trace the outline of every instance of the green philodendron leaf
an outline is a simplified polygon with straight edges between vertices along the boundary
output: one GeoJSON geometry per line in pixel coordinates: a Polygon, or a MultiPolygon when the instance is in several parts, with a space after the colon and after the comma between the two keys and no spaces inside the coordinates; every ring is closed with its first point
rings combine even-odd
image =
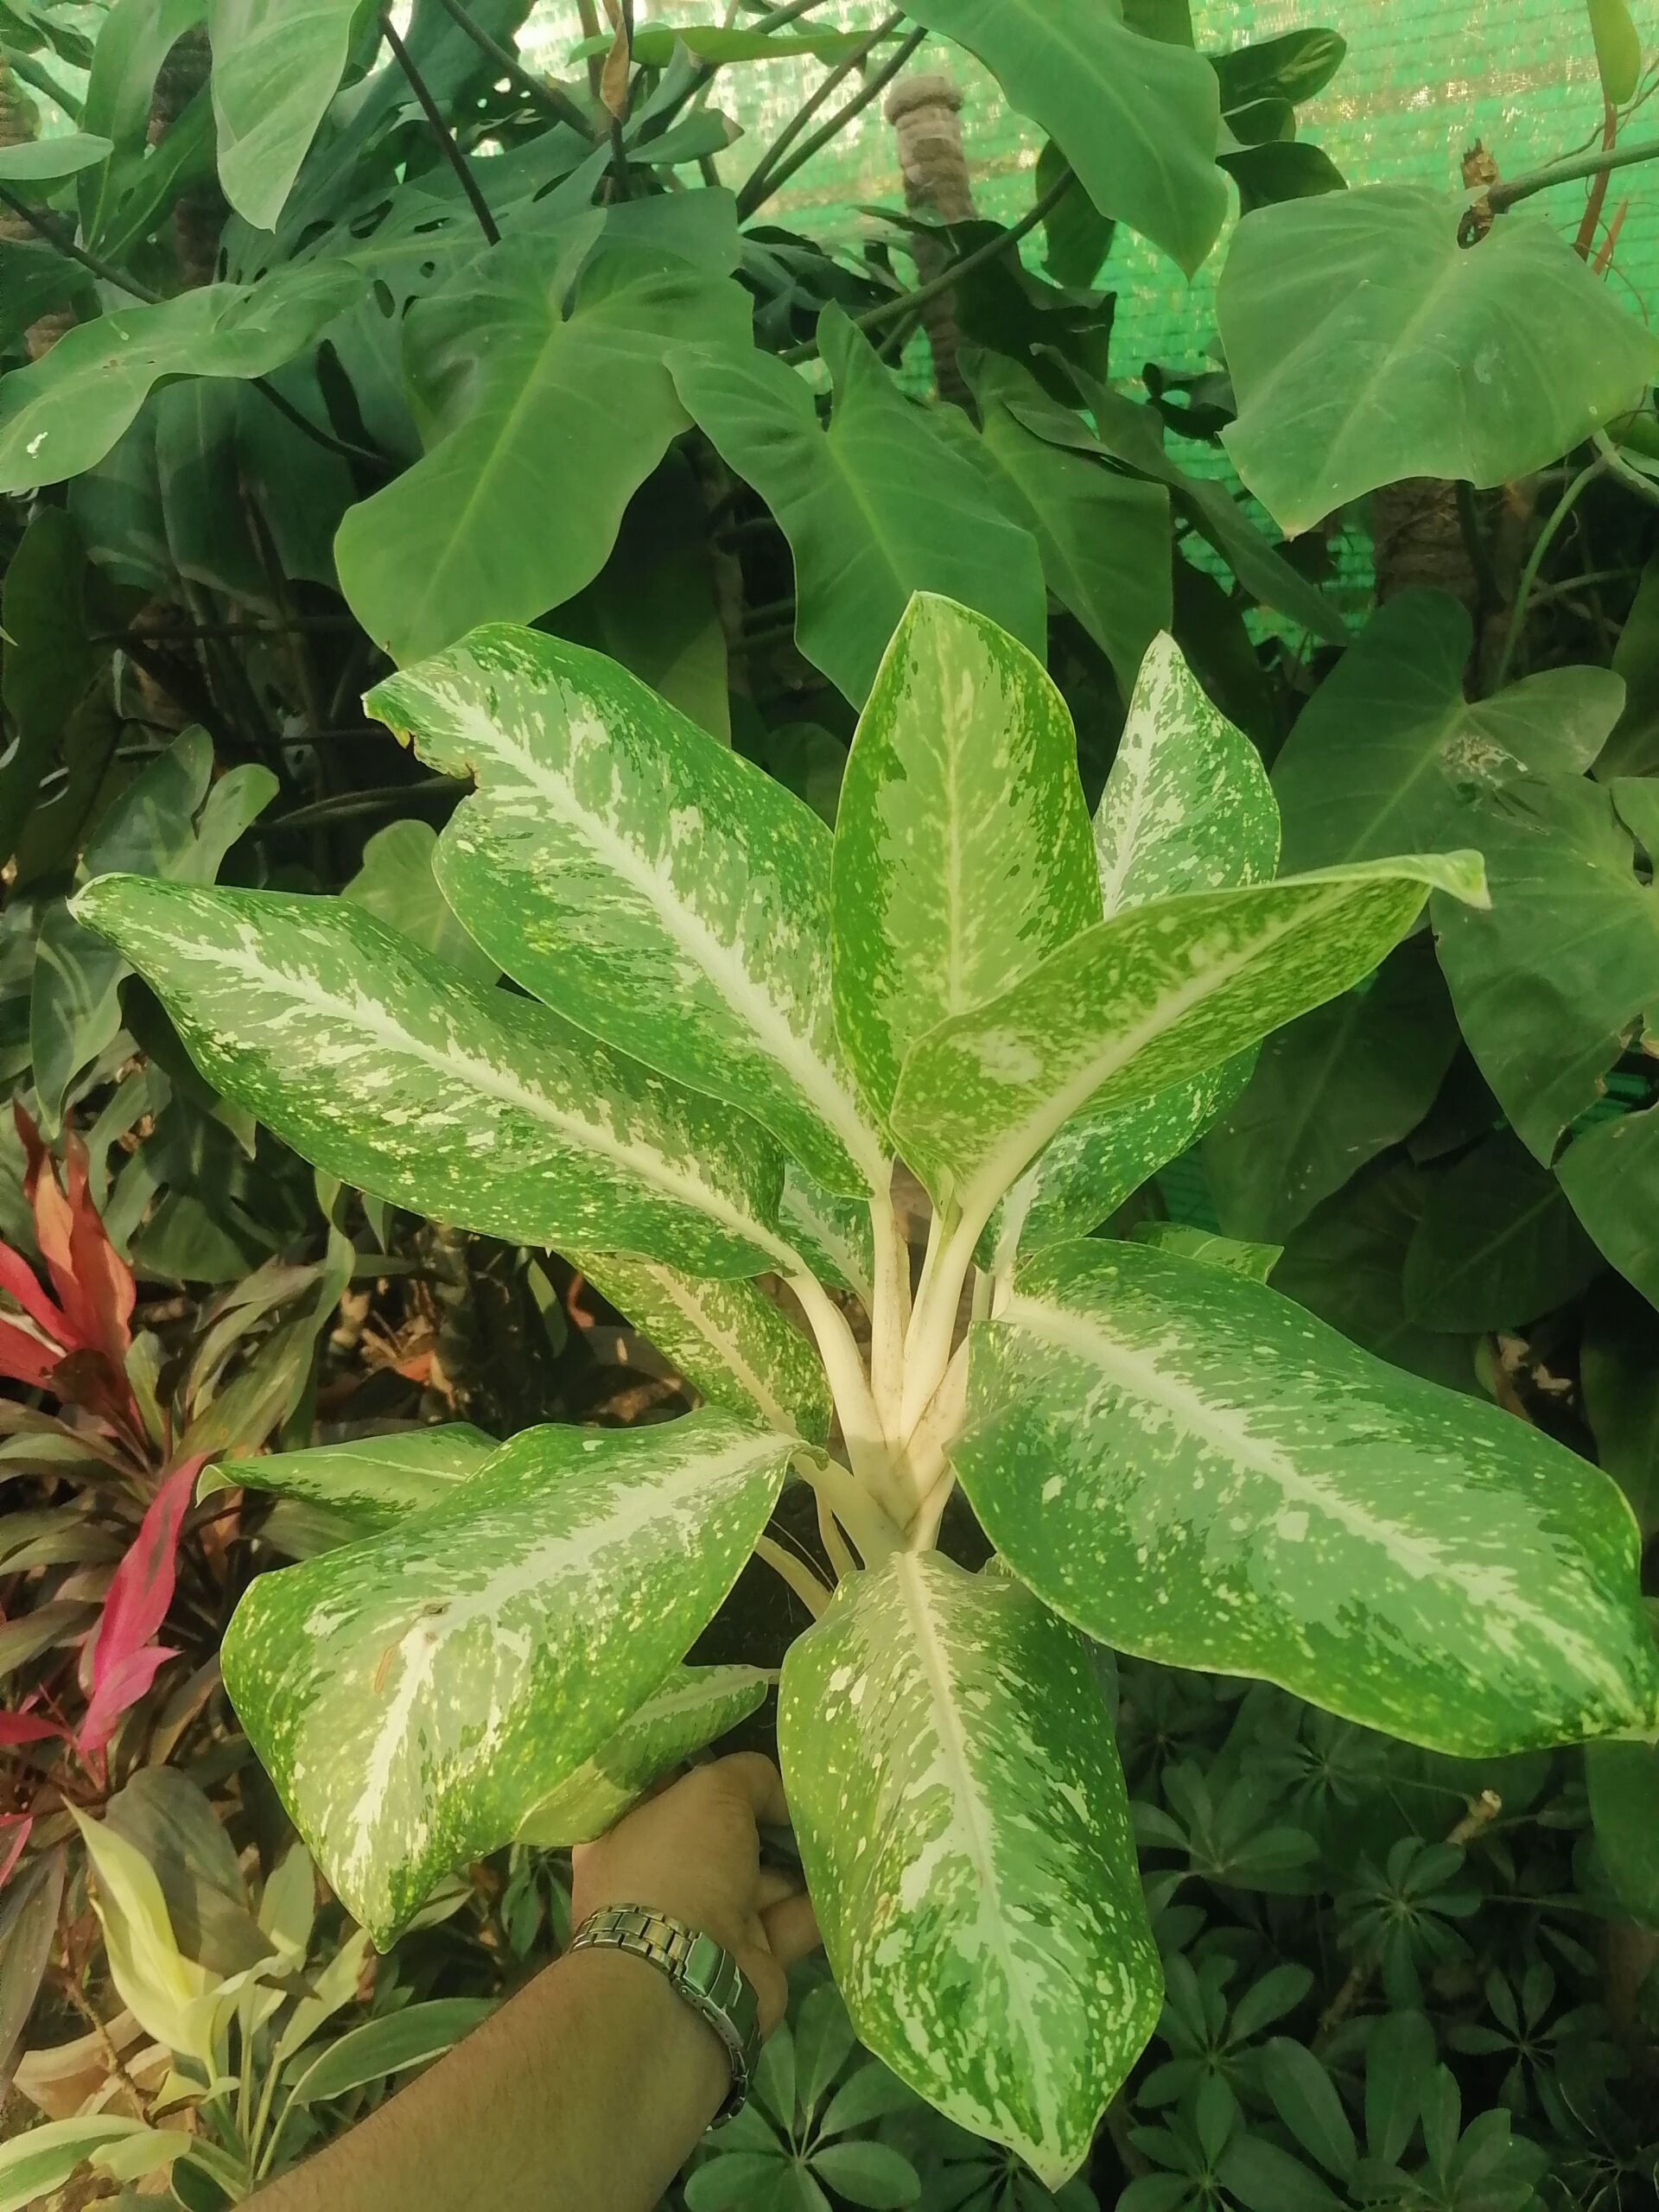
{"type": "Polygon", "coordinates": [[[973,461],[900,391],[868,343],[838,307],[830,306],[819,321],[820,346],[833,378],[836,402],[828,426],[821,428],[811,388],[802,377],[761,351],[678,351],[671,362],[681,400],[729,467],[761,496],[785,534],[794,558],[797,645],[857,706],[866,700],[885,650],[912,594],[928,591],[979,609],[1040,656],[1046,644],[1046,594],[1038,548],[1030,533],[1008,519],[973,461]]]}
{"type": "Polygon", "coordinates": [[[1597,1847],[1618,1902],[1633,1918],[1649,1928],[1659,1928],[1659,1748],[1645,1744],[1592,1744],[1586,1749],[1586,1778],[1597,1847]]]}
{"type": "MultiPolygon", "coordinates": [[[[645,22],[633,28],[630,50],[634,64],[645,69],[667,69],[679,43],[699,60],[716,67],[729,63],[810,55],[821,60],[839,60],[865,44],[866,33],[804,29],[768,35],[765,30],[731,26],[645,22]]],[[[603,32],[595,38],[583,40],[569,50],[572,61],[609,54],[613,35],[603,32]]]]}
{"type": "Polygon", "coordinates": [[[1470,901],[1484,898],[1478,855],[1416,856],[1154,902],[1122,912],[1072,940],[997,1001],[942,1025],[910,1053],[891,1117],[900,1153],[938,1202],[957,1205],[976,1239],[999,1198],[1074,1115],[1130,1106],[1236,1056],[1274,1028],[1357,982],[1411,925],[1429,885],[1470,901]]]}
{"type": "Polygon", "coordinates": [[[1096,208],[1154,241],[1191,276],[1208,255],[1227,213],[1227,188],[1214,167],[1219,127],[1220,96],[1211,64],[1188,48],[1142,36],[1125,26],[1119,6],[1055,7],[1047,0],[925,0],[911,11],[916,22],[972,49],[995,74],[1013,107],[1033,118],[1058,143],[1096,208]]]}
{"type": "MultiPolygon", "coordinates": [[[[1454,1165],[1427,1179],[1424,1209],[1406,1255],[1402,1286],[1408,1318],[1432,1328],[1472,1333],[1517,1327],[1572,1301],[1603,1271],[1603,1260],[1554,1173],[1534,1159],[1514,1132],[1503,1128],[1486,1136],[1454,1165]]],[[[1627,1211],[1634,1209],[1634,1193],[1627,1188],[1623,1198],[1627,1211]]]]}
{"type": "Polygon", "coordinates": [[[239,1718],[308,1846],[349,1910],[384,1949],[444,1873],[510,1840],[524,1815],[583,1765],[664,1679],[729,1590],[776,1502],[791,1442],[711,1408],[674,1423],[620,1432],[537,1427],[503,1447],[456,1497],[379,1535],[257,1580],[234,1615],[222,1649],[226,1684],[239,1718]]]}
{"type": "Polygon", "coordinates": [[[493,624],[445,653],[384,681],[365,703],[444,772],[477,777],[479,791],[457,810],[438,843],[437,880],[466,927],[512,977],[594,1034],[677,1079],[756,1116],[822,1183],[853,1193],[886,1185],[884,1143],[864,1114],[835,1033],[829,974],[830,837],[820,818],[775,780],[697,728],[617,664],[568,641],[493,624]]]}
{"type": "Polygon", "coordinates": [[[587,1253],[574,1256],[603,1296],[648,1338],[708,1401],[754,1414],[777,1431],[821,1445],[829,1433],[833,1409],[827,1381],[815,1346],[772,1300],[752,1282],[696,1277],[660,1262],[587,1253]]]}
{"type": "Polygon", "coordinates": [[[1378,186],[1283,202],[1246,215],[1236,233],[1218,289],[1216,308],[1239,412],[1222,439],[1243,480],[1292,536],[1369,490],[1405,477],[1432,476],[1493,486],[1542,467],[1637,404],[1659,360],[1659,342],[1618,305],[1548,219],[1522,210],[1503,214],[1476,245],[1460,247],[1457,232],[1468,200],[1413,187],[1378,186]]]}
{"type": "Polygon", "coordinates": [[[1359,1168],[1414,1129],[1433,1104],[1459,1046],[1457,1022],[1426,937],[1421,935],[1396,950],[1371,983],[1312,1011],[1265,1040],[1250,1083],[1205,1139],[1204,1159],[1206,1179],[1224,1229],[1238,1237],[1283,1239],[1324,1199],[1342,1188],[1359,1168]]]}
{"type": "Polygon", "coordinates": [[[996,1321],[979,1325],[971,1353],[967,1423],[951,1459],[988,1534],[1020,1576],[1066,1618],[1136,1656],[1267,1679],[1346,1719],[1461,1757],[1484,1756],[1598,1735],[1651,1732],[1659,1719],[1659,1666],[1639,1601],[1637,1529],[1609,1478],[1513,1415],[1415,1380],[1374,1359],[1266,1287],[1145,1247],[1090,1243],[1056,1248],[1025,1267],[996,1321]]]}
{"type": "Polygon", "coordinates": [[[12,188],[51,187],[105,162],[114,149],[110,140],[94,134],[75,131],[48,138],[28,140],[0,148],[0,183],[12,188]]]}
{"type": "Polygon", "coordinates": [[[1138,1222],[1130,1231],[1131,1240],[1265,1284],[1283,1249],[1276,1244],[1232,1239],[1184,1223],[1160,1220],[1138,1222]]]}
{"type": "MultiPolygon", "coordinates": [[[[600,573],[616,540],[626,506],[687,422],[664,363],[668,349],[684,342],[739,350],[749,345],[750,301],[732,279],[677,249],[677,234],[601,236],[592,213],[550,234],[512,236],[410,308],[403,329],[405,372],[427,450],[420,461],[346,515],[335,546],[342,588],[363,627],[400,663],[438,652],[486,619],[531,620],[571,599],[600,573]]],[[[731,219],[728,268],[737,257],[736,220],[731,219]]]]}
{"type": "Polygon", "coordinates": [[[633,1249],[714,1274],[750,1274],[793,1260],[772,1227],[782,1162],[760,1131],[740,1116],[684,1092],[518,995],[472,982],[345,900],[198,888],[130,877],[104,877],[77,897],[76,916],[111,939],[162,999],[193,1058],[216,1090],[257,1116],[305,1157],[349,1185],[434,1217],[518,1243],[633,1249]]]}
{"type": "Polygon", "coordinates": [[[1306,706],[1274,763],[1273,783],[1283,818],[1286,867],[1299,870],[1471,841],[1459,786],[1492,785],[1522,773],[1579,775],[1599,753],[1624,705],[1624,683],[1611,671],[1590,666],[1545,670],[1478,702],[1465,700],[1464,675],[1473,645],[1472,626],[1465,607],[1445,593],[1414,586],[1382,605],[1306,706]]]}
{"type": "Polygon", "coordinates": [[[7,375],[0,398],[0,491],[17,492],[77,476],[102,460],[129,427],[153,387],[171,378],[193,374],[248,378],[265,375],[295,355],[358,294],[359,282],[349,270],[316,263],[275,271],[253,286],[208,285],[158,302],[116,309],[66,332],[42,359],[7,375]]]}
{"type": "Polygon", "coordinates": [[[1576,1136],[1556,1164],[1556,1177],[1578,1218],[1606,1259],[1654,1305],[1659,1305],[1659,1238],[1654,1231],[1659,1218],[1659,1109],[1652,1109],[1594,1124],[1576,1136]]]}
{"type": "Polygon", "coordinates": [[[1077,762],[1077,737],[1065,702],[1039,661],[986,617],[931,594],[917,594],[893,637],[859,721],[843,779],[834,840],[832,975],[836,1027],[868,1103],[885,1117],[907,1052],[940,1022],[997,998],[1036,964],[1101,918],[1100,891],[1077,762]]]}
{"type": "Polygon", "coordinates": [[[499,964],[472,939],[443,896],[434,871],[438,837],[430,825],[414,817],[391,823],[365,842],[359,872],[344,887],[341,896],[374,913],[389,926],[479,982],[494,984],[499,975],[499,964]]]}
{"type": "Polygon", "coordinates": [[[853,1580],[785,1657],[779,1706],[779,1747],[804,1869],[835,1976],[861,2039],[904,2081],[957,2123],[1014,2149],[1051,2184],[1071,2174],[1087,2152],[1101,2113],[1147,2040],[1161,2005],[1161,1977],[1141,1895],[1122,1771],[1096,1680],[1083,1643],[1015,1583],[995,1572],[973,1576],[939,1554],[906,1554],[853,1580]]]}
{"type": "Polygon", "coordinates": [[[257,230],[274,230],[295,178],[345,73],[359,0],[211,0],[207,17],[213,60],[212,86],[220,184],[233,209],[257,230]]]}
{"type": "MultiPolygon", "coordinates": [[[[1279,851],[1279,816],[1267,774],[1254,746],[1217,711],[1189,671],[1172,639],[1163,634],[1150,645],[1135,683],[1118,749],[1095,818],[1094,838],[1100,900],[1106,919],[1160,899],[1265,881],[1274,874],[1279,851]]],[[[1065,1123],[1004,1197],[981,1243],[980,1264],[1004,1273],[1016,1252],[1089,1232],[1159,1168],[1185,1149],[1243,1090],[1252,1065],[1247,1053],[1198,1071],[1127,1108],[1080,1112],[1065,1123]]]]}
{"type": "Polygon", "coordinates": [[[220,1461],[207,1471],[198,1487],[200,1496],[240,1484],[324,1506],[349,1525],[353,1535],[372,1535],[394,1528],[410,1516],[444,1502],[456,1485],[471,1478],[500,1447],[499,1440],[469,1423],[456,1422],[298,1451],[220,1461]]]}
{"type": "Polygon", "coordinates": [[[766,1672],[748,1666],[679,1667],[600,1747],[545,1799],[527,1811],[518,1824],[515,1840],[540,1848],[558,1848],[584,1843],[606,1833],[652,1783],[726,1733],[764,1702],[771,1683],[766,1672]]]}
{"type": "Polygon", "coordinates": [[[1490,912],[1474,916],[1437,899],[1433,915],[1440,957],[1465,1040],[1514,1128],[1542,1165],[1551,1163],[1563,1130],[1594,1103],[1646,1009],[1659,1005],[1659,894],[1636,874],[1633,844],[1606,790],[1577,777],[1519,778],[1465,805],[1466,834],[1486,855],[1493,902],[1490,912]]]}
{"type": "Polygon", "coordinates": [[[1013,360],[986,353],[970,372],[982,413],[978,451],[1015,502],[1015,512],[1036,539],[1049,588],[1107,655],[1123,691],[1130,690],[1149,644],[1172,623],[1169,494],[1164,487],[1103,467],[1076,450],[1042,438],[1013,410],[1036,406],[1046,397],[1034,378],[1013,360]]]}

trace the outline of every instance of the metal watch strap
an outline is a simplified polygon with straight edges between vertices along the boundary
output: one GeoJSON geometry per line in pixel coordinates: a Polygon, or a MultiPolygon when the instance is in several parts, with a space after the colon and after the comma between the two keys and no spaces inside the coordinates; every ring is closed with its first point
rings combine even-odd
{"type": "Polygon", "coordinates": [[[611,1948],[641,1957],[662,1972],[679,1995],[712,2029],[726,2051],[732,2074],[732,2088],[715,2118],[716,2126],[735,2115],[746,2101],[760,2043],[757,1992],[729,1953],[709,1937],[657,1910],[639,1906],[616,1906],[600,1910],[588,1916],[573,1936],[569,1948],[611,1948]]]}

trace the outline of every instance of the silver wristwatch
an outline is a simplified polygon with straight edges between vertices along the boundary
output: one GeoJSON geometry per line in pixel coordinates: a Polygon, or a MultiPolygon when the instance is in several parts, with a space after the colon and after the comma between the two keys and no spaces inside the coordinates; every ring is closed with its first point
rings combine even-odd
{"type": "Polygon", "coordinates": [[[569,1948],[610,1948],[640,1956],[662,1972],[679,1995],[712,2029],[726,2052],[732,2075],[731,2089],[715,2117],[715,2125],[731,2119],[744,2106],[760,2042],[757,1993],[732,1955],[709,1937],[664,1914],[645,1907],[617,1905],[592,1913],[573,1936],[569,1948]]]}

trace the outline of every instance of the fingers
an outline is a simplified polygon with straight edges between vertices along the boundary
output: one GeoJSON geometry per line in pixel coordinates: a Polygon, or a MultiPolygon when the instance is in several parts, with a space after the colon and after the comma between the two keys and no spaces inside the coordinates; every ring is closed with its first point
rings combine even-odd
{"type": "Polygon", "coordinates": [[[749,1803],[758,1827],[786,1825],[788,1815],[782,1779],[776,1764],[762,1753],[740,1751],[715,1762],[710,1771],[749,1803]]]}
{"type": "Polygon", "coordinates": [[[771,1952],[781,1967],[786,1968],[817,1950],[822,1940],[810,1897],[803,1889],[793,1895],[762,1908],[761,1918],[771,1952]]]}
{"type": "Polygon", "coordinates": [[[762,1866],[758,1874],[755,1891],[757,1910],[763,1911],[772,1905],[799,1893],[803,1886],[799,1870],[787,1867],[762,1866]]]}

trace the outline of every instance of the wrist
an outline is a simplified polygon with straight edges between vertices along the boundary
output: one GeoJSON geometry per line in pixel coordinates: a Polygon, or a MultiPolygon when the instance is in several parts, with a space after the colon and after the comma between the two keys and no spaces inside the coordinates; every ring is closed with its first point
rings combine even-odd
{"type": "Polygon", "coordinates": [[[589,2005],[619,2030],[618,2044],[630,2052],[643,2082],[655,2097],[666,2096],[684,2113],[697,2134],[711,2123],[731,2090],[731,2063],[715,2031],[683,1999],[668,1979],[649,1961],[625,1950],[594,1947],[570,1953],[559,1961],[556,1972],[569,1980],[585,2012],[589,2005]]]}

